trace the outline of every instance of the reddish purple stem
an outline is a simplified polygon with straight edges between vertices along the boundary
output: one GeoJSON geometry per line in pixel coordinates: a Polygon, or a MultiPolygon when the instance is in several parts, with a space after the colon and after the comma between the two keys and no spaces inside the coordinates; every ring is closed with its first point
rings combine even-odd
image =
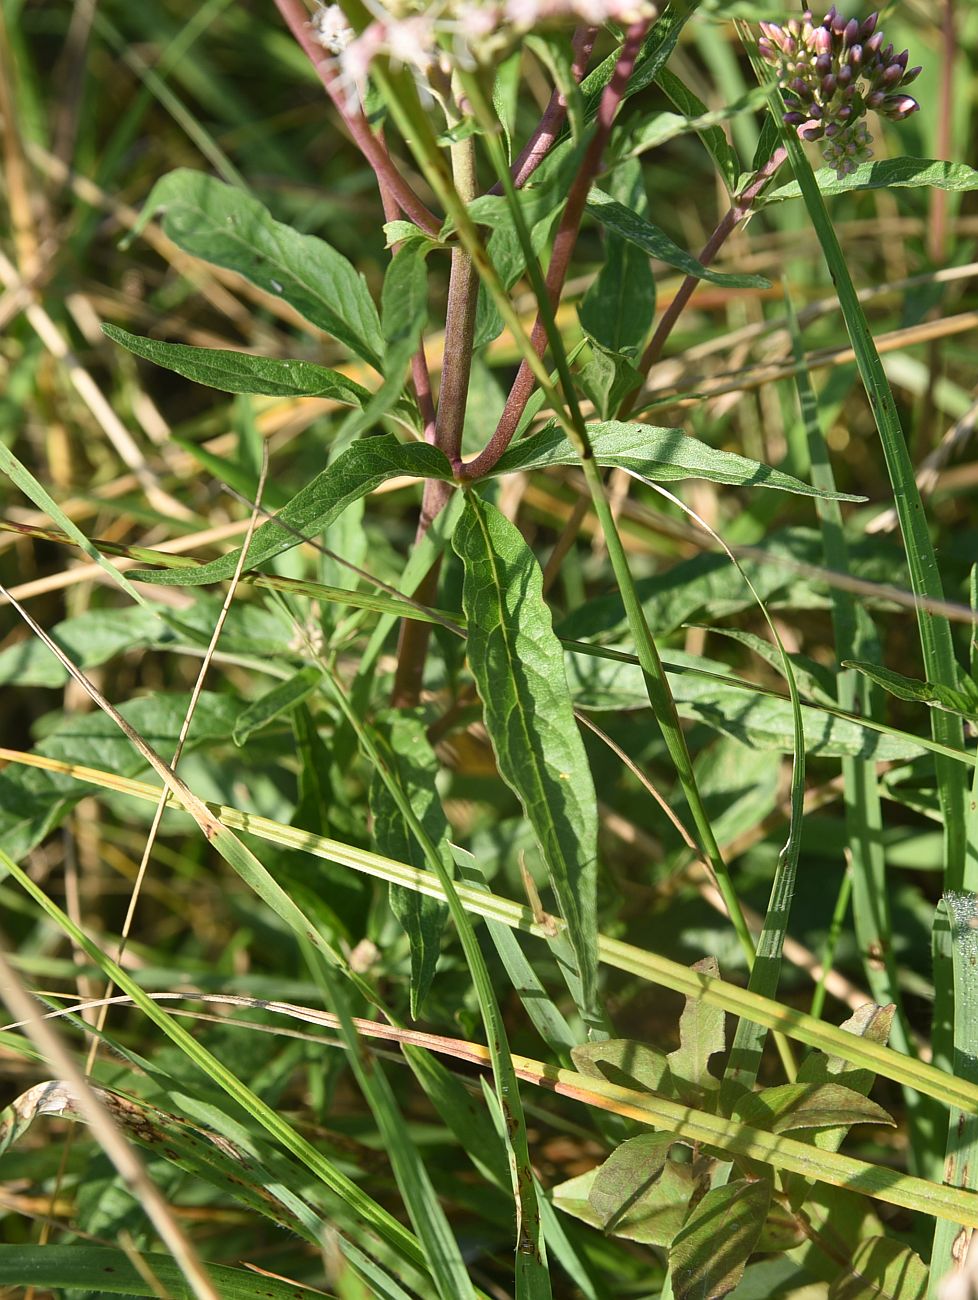
{"type": "MultiPolygon", "coordinates": [[[[593,180],[598,171],[617,111],[623,97],[649,22],[633,24],[628,30],[612,79],[605,88],[599,106],[595,130],[580,169],[574,179],[554,242],[546,279],[546,289],[552,312],[556,309],[577,239],[587,197],[593,180]]],[[[535,386],[535,377],[525,360],[520,367],[496,430],[480,455],[463,466],[461,472],[468,479],[479,477],[493,467],[510,443],[535,386]]],[[[538,313],[531,336],[531,343],[538,357],[542,357],[546,349],[547,335],[542,316],[538,313]]]]}
{"type": "MultiPolygon", "coordinates": [[[[710,265],[723,245],[739,224],[749,215],[758,196],[786,159],[786,150],[779,146],[728,210],[699,254],[699,261],[704,266],[710,265]]],[[[699,283],[698,276],[689,275],[685,278],[675,296],[666,308],[638,366],[641,373],[647,376],[650,369],[660,358],[666,342],[679,317],[699,283]]],[[[619,410],[619,418],[625,418],[633,407],[642,390],[636,389],[624,399],[619,410]]]]}
{"type": "MultiPolygon", "coordinates": [[[[512,165],[511,170],[514,185],[518,189],[522,187],[543,161],[556,141],[564,125],[567,115],[567,102],[562,92],[555,88],[537,127],[512,165]]],[[[575,30],[572,42],[572,75],[578,83],[583,79],[597,33],[598,28],[582,26],[575,30]]],[[[502,181],[497,181],[487,193],[498,195],[503,191],[502,181]]]]}
{"type": "Polygon", "coordinates": [[[351,109],[338,82],[339,78],[329,57],[313,35],[307,12],[300,0],[275,0],[276,5],[294,37],[306,54],[353,140],[375,172],[379,181],[383,180],[402,213],[429,235],[438,236],[442,223],[425,205],[397,169],[385,147],[375,134],[360,109],[351,109]]]}

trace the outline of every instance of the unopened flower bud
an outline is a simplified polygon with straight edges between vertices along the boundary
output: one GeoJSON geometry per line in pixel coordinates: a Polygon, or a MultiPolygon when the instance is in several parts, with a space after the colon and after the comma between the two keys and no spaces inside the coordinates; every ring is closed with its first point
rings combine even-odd
{"type": "Polygon", "coordinates": [[[868,39],[875,30],[878,20],[878,12],[873,12],[862,23],[860,29],[860,35],[863,41],[868,39]]]}
{"type": "Polygon", "coordinates": [[[894,121],[902,120],[919,109],[919,105],[912,97],[905,95],[888,96],[884,101],[880,111],[894,121]]]}

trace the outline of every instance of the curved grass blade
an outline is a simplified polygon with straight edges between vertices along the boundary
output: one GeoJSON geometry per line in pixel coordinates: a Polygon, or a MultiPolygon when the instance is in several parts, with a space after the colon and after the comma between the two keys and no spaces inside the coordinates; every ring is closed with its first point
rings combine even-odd
{"type": "MultiPolygon", "coordinates": [[[[170,1256],[160,1254],[143,1254],[139,1258],[156,1286],[119,1250],[76,1242],[70,1245],[0,1245],[0,1285],[20,1289],[38,1288],[43,1291],[83,1290],[93,1294],[158,1297],[160,1284],[174,1300],[192,1300],[192,1293],[170,1256]]],[[[209,1263],[208,1271],[224,1300],[322,1300],[328,1293],[250,1271],[209,1263]]]]}
{"type": "Polygon", "coordinates": [[[492,506],[470,493],[452,541],[464,564],[463,602],[469,630],[467,649],[469,663],[483,702],[485,722],[503,779],[516,792],[535,833],[577,962],[585,1018],[592,1021],[598,1016],[596,997],[596,950],[597,812],[591,772],[574,717],[560,646],[542,590],[542,572],[521,534],[492,506]]]}
{"type": "MultiPolygon", "coordinates": [[[[598,960],[614,968],[738,1016],[744,1016],[796,1040],[911,1087],[948,1105],[955,1104],[968,1113],[978,1115],[978,1087],[931,1065],[840,1029],[805,1013],[620,940],[598,934],[598,960]]],[[[214,805],[211,812],[225,825],[267,841],[316,856],[380,880],[397,883],[445,901],[447,893],[439,877],[348,844],[226,806],[214,805]]],[[[457,881],[452,890],[464,910],[549,941],[555,925],[563,930],[563,923],[554,917],[541,922],[527,906],[457,881]]],[[[0,749],[0,757],[13,762],[39,767],[125,795],[156,803],[160,787],[80,765],[66,764],[36,754],[0,749]]],[[[12,864],[21,883],[28,879],[1,849],[0,865],[9,871],[12,864]]],[[[180,799],[172,798],[170,805],[180,807],[180,799]]]]}
{"type": "Polygon", "coordinates": [[[504,1022],[489,972],[471,921],[459,898],[458,889],[410,802],[389,770],[371,732],[356,714],[339,685],[333,680],[334,696],[376,772],[384,780],[390,794],[433,870],[457,931],[474,986],[485,1029],[497,1098],[506,1120],[505,1135],[516,1214],[517,1245],[516,1254],[516,1300],[549,1300],[551,1292],[536,1189],[530,1158],[525,1119],[504,1022]]]}
{"type": "MultiPolygon", "coordinates": [[[[853,283],[848,264],[802,144],[792,129],[781,128],[783,142],[834,284],[855,355],[857,367],[872,408],[891,484],[907,557],[912,587],[918,597],[942,601],[943,587],[923,505],[896,404],[863,309],[853,283]]],[[[958,765],[942,757],[935,758],[939,798],[945,827],[945,887],[958,890],[978,888],[978,875],[966,866],[965,806],[963,774],[958,765]]],[[[949,621],[931,610],[917,616],[926,680],[954,689],[957,685],[957,670],[949,621]]],[[[931,715],[932,734],[936,740],[952,749],[963,749],[964,741],[961,720],[936,710],[931,715]]],[[[772,86],[769,110],[780,122],[784,109],[776,86],[772,86]]],[[[753,40],[738,23],[747,48],[753,52],[753,40]]],[[[758,79],[763,83],[768,79],[757,63],[758,79]]],[[[935,1043],[935,1051],[945,1051],[945,1044],[935,1043]]]]}
{"type": "MultiPolygon", "coordinates": [[[[390,778],[398,783],[435,847],[449,876],[455,875],[447,823],[435,783],[439,765],[427,738],[425,725],[421,718],[398,710],[382,721],[381,728],[390,778]]],[[[410,1005],[412,1018],[419,1019],[434,976],[447,914],[444,906],[416,892],[391,884],[389,894],[391,908],[409,937],[411,957],[410,1005]]],[[[373,818],[373,837],[380,853],[423,867],[426,860],[424,851],[401,814],[397,803],[378,771],[372,777],[369,802],[373,818]]]]}

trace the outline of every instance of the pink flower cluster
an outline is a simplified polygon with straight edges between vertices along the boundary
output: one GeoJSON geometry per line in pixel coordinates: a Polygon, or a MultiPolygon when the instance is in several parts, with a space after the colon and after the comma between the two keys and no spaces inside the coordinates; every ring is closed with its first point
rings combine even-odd
{"type": "Polygon", "coordinates": [[[349,26],[339,4],[321,4],[310,22],[316,39],[336,59],[344,83],[354,95],[362,85],[373,60],[384,54],[395,64],[409,68],[424,81],[436,64],[446,73],[453,62],[470,66],[474,63],[492,64],[524,34],[536,28],[580,24],[599,26],[611,21],[623,27],[656,16],[656,6],[647,0],[443,0],[436,4],[394,0],[389,4],[366,0],[373,19],[358,36],[349,26]],[[439,36],[451,36],[451,51],[447,52],[439,36]]]}
{"type": "Polygon", "coordinates": [[[783,25],[762,22],[759,50],[764,60],[776,68],[787,110],[783,119],[805,140],[820,141],[823,158],[841,177],[853,171],[860,163],[872,157],[871,138],[865,116],[869,109],[897,121],[918,110],[919,104],[904,90],[921,72],[920,66],[908,69],[909,51],[895,54],[892,44],[884,46],[883,32],[877,29],[878,16],[875,12],[862,22],[842,17],[834,5],[817,26],[809,10],[783,25]]]}

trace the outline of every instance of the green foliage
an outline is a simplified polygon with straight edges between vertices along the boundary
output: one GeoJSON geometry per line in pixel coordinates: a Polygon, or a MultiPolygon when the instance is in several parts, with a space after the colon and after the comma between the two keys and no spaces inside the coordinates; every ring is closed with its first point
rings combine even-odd
{"type": "Polygon", "coordinates": [[[0,420],[3,737],[0,872],[12,1021],[20,982],[57,1024],[68,1061],[33,1021],[0,1031],[14,1098],[0,1117],[6,1198],[0,1287],[66,1295],[576,1298],[934,1300],[977,1218],[975,746],[978,582],[967,466],[972,404],[971,319],[967,209],[976,160],[915,157],[930,140],[967,141],[974,33],[957,6],[942,44],[916,10],[883,15],[895,49],[921,50],[920,111],[887,123],[886,155],[842,177],[812,168],[755,56],[758,17],[787,23],[787,6],[683,0],[587,31],[556,11],[531,26],[449,0],[432,13],[173,1],[145,7],[6,6],[0,57],[5,153],[0,420]],[[108,1124],[161,1192],[163,1219],[148,1217],[108,1124]],[[263,496],[241,576],[242,540],[261,479],[263,496]]]}

